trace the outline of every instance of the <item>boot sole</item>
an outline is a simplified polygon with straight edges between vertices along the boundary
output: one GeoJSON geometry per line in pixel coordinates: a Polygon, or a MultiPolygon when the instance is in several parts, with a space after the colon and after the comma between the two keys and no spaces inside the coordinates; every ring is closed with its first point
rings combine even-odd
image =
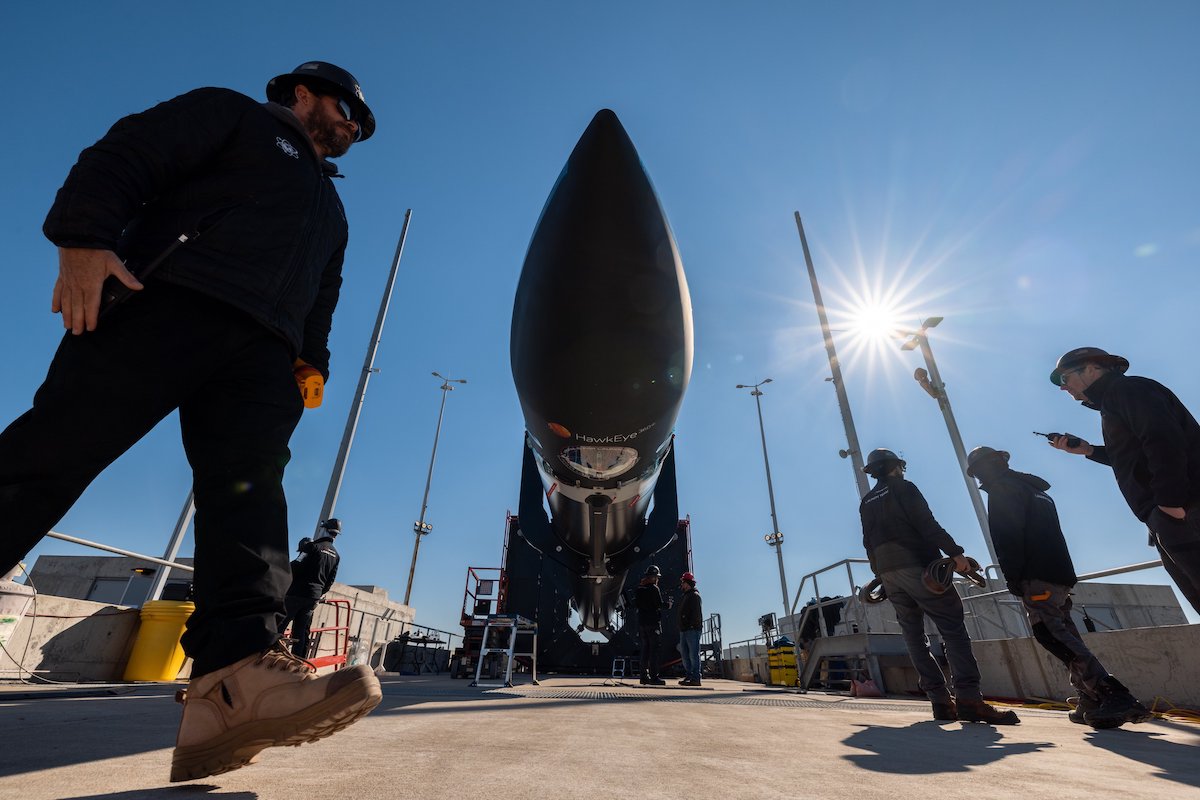
{"type": "Polygon", "coordinates": [[[232,771],[251,764],[262,750],[274,746],[297,746],[325,738],[349,726],[373,710],[382,701],[382,690],[373,674],[348,685],[329,698],[303,709],[288,717],[250,722],[201,744],[174,748],[170,778],[170,782],[193,780],[232,771]]]}
{"type": "Polygon", "coordinates": [[[1097,717],[1090,714],[1085,722],[1095,729],[1104,730],[1117,728],[1125,724],[1136,724],[1146,722],[1153,718],[1153,713],[1147,711],[1120,715],[1109,717],[1097,717]]]}

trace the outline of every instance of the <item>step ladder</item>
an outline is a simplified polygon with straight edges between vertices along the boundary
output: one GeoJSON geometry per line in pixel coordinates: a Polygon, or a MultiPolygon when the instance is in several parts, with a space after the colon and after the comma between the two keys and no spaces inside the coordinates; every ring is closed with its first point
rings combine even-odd
{"type": "Polygon", "coordinates": [[[907,651],[901,634],[855,633],[814,639],[810,646],[807,659],[799,675],[799,687],[806,692],[824,671],[830,681],[848,681],[853,677],[863,676],[872,679],[880,690],[886,692],[879,660],[880,656],[907,656],[907,651]]]}
{"type": "Polygon", "coordinates": [[[537,659],[537,623],[516,614],[499,614],[488,616],[482,639],[476,667],[476,675],[470,686],[485,688],[503,688],[512,686],[512,676],[515,656],[528,657],[532,659],[532,685],[539,685],[536,669],[537,659]],[[503,683],[484,683],[480,680],[487,655],[494,653],[505,653],[506,661],[503,683]],[[508,632],[507,645],[502,647],[489,646],[492,641],[491,634],[492,630],[508,632]],[[527,636],[530,640],[529,651],[517,651],[518,636],[527,636]]]}

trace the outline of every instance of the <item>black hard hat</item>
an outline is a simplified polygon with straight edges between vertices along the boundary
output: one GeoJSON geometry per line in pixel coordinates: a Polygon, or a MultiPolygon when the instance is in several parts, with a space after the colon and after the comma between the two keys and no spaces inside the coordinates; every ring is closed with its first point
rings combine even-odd
{"type": "Polygon", "coordinates": [[[336,518],[330,518],[330,519],[322,521],[319,526],[326,531],[330,536],[338,536],[342,531],[340,520],[336,518]]]}
{"type": "Polygon", "coordinates": [[[650,576],[660,576],[661,572],[660,568],[655,565],[651,565],[645,570],[645,575],[650,576]]]}
{"type": "Polygon", "coordinates": [[[266,87],[266,96],[269,101],[280,103],[288,93],[298,84],[329,90],[346,100],[353,107],[359,130],[358,141],[365,141],[373,135],[376,125],[374,116],[365,102],[359,83],[350,72],[328,62],[310,61],[297,66],[292,72],[277,76],[269,81],[266,87]]]}
{"type": "Polygon", "coordinates": [[[906,467],[906,462],[891,450],[883,448],[877,448],[869,453],[863,472],[874,477],[888,462],[897,462],[902,468],[906,467]]]}
{"type": "Polygon", "coordinates": [[[1051,382],[1056,386],[1060,386],[1061,373],[1066,369],[1086,363],[1093,362],[1123,374],[1127,371],[1130,365],[1128,360],[1121,356],[1113,355],[1100,348],[1092,347],[1080,347],[1069,351],[1059,358],[1055,368],[1050,375],[1051,382]]]}
{"type": "Polygon", "coordinates": [[[304,552],[305,548],[312,543],[312,539],[309,537],[304,537],[300,539],[297,550],[300,552],[304,552]]]}
{"type": "Polygon", "coordinates": [[[975,470],[976,466],[983,462],[997,457],[1003,460],[1006,467],[1010,458],[1010,454],[1006,451],[999,450],[986,446],[978,446],[971,451],[967,457],[967,475],[973,478],[976,477],[975,470]]]}

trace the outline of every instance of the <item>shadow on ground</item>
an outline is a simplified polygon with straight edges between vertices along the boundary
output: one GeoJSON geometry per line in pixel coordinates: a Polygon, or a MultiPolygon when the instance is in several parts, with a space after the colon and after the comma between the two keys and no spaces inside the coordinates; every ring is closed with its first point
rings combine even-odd
{"type": "MultiPolygon", "coordinates": [[[[1200,788],[1200,763],[1196,757],[1200,751],[1195,745],[1183,744],[1165,739],[1162,733],[1153,731],[1153,727],[1140,726],[1136,728],[1125,728],[1089,732],[1085,738],[1089,744],[1152,767],[1158,770],[1157,777],[1200,788]]],[[[1195,732],[1194,726],[1187,729],[1195,732]]]]}
{"type": "MultiPolygon", "coordinates": [[[[175,685],[140,686],[130,694],[87,697],[49,696],[11,701],[0,691],[0,729],[7,732],[0,768],[0,778],[173,748],[182,708],[174,702],[175,685]]],[[[374,714],[422,703],[507,700],[511,697],[484,694],[480,688],[470,688],[465,681],[448,681],[444,676],[383,678],[384,701],[374,714]]],[[[140,797],[189,797],[178,792],[191,787],[173,787],[163,794],[102,795],[128,800],[140,797]]],[[[248,800],[253,797],[244,795],[212,795],[248,800]]],[[[163,775],[168,771],[169,753],[164,753],[163,775]]]]}
{"type": "Polygon", "coordinates": [[[969,772],[972,768],[996,762],[1004,758],[1038,751],[1056,746],[1049,742],[1005,742],[1001,729],[981,724],[940,723],[928,720],[901,727],[865,725],[842,742],[849,747],[868,752],[841,756],[862,769],[875,772],[908,775],[969,772]]]}
{"type": "Polygon", "coordinates": [[[220,798],[224,800],[258,800],[259,795],[254,792],[239,791],[231,792],[222,792],[216,785],[193,784],[179,786],[82,796],[62,798],[62,800],[186,800],[192,798],[220,798]]]}

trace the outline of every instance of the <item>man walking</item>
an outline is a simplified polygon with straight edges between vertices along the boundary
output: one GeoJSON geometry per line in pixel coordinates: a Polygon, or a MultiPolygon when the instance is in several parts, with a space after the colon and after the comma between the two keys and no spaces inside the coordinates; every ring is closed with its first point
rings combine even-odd
{"type": "Polygon", "coordinates": [[[1130,366],[1128,360],[1095,347],[1079,347],[1063,355],[1050,375],[1050,381],[1086,407],[1100,411],[1103,446],[1097,446],[1069,434],[1053,437],[1050,446],[1111,467],[1119,488],[1134,515],[1148,526],[1164,567],[1188,602],[1200,613],[1200,425],[1170,389],[1149,378],[1124,375],[1130,366]]]}
{"type": "Polygon", "coordinates": [[[291,562],[291,584],[284,599],[286,613],[278,626],[279,634],[284,633],[290,622],[292,629],[292,652],[302,658],[308,658],[311,626],[316,607],[335,582],[340,556],[334,545],[334,539],[342,532],[339,519],[332,518],[319,523],[323,533],[314,541],[309,541],[296,560],[291,562]]]}
{"type": "Polygon", "coordinates": [[[1009,591],[1021,599],[1034,635],[1039,644],[1068,668],[1071,683],[1078,692],[1078,704],[1069,716],[1071,721],[1099,728],[1113,728],[1129,722],[1145,722],[1153,715],[1106,669],[1085,644],[1071,616],[1072,602],[1069,590],[1078,582],[1054,502],[1047,493],[1050,484],[1038,476],[1011,470],[1009,453],[984,446],[973,449],[968,457],[968,475],[979,480],[981,489],[988,493],[989,526],[1001,568],[1007,580],[1009,591]]]}
{"type": "Polygon", "coordinates": [[[277,623],[288,580],[287,516],[282,484],[289,440],[304,407],[295,375],[328,377],[328,335],[338,298],[348,227],[332,178],[338,172],[330,160],[372,135],[376,122],[353,75],[337,66],[313,60],[268,82],[266,104],[225,88],[200,88],[118,121],[101,140],[81,153],[47,216],[43,232],[59,249],[59,275],[51,302],[67,331],[30,409],[0,435],[0,575],[17,563],[67,511],[97,474],[177,408],[184,448],[192,469],[195,504],[195,609],[181,643],[194,662],[172,764],[171,781],[204,777],[247,765],[264,747],[305,743],[329,735],[369,712],[382,698],[377,679],[361,665],[320,677],[278,643],[277,623]],[[122,289],[133,296],[100,316],[102,295],[122,289]]]}
{"type": "Polygon", "coordinates": [[[685,686],[701,686],[700,638],[703,626],[702,602],[693,573],[684,572],[679,580],[682,591],[682,596],[679,607],[680,651],[686,677],[678,683],[685,686]]]}
{"type": "Polygon", "coordinates": [[[980,688],[980,674],[965,626],[961,599],[953,589],[938,594],[927,587],[923,576],[928,565],[939,559],[941,551],[953,558],[956,571],[966,571],[969,566],[963,550],[937,522],[918,488],[903,477],[907,464],[892,451],[882,448],[871,451],[863,471],[876,480],[874,488],[863,497],[860,507],[864,544],[873,573],[880,579],[888,599],[892,602],[911,662],[919,675],[918,686],[931,700],[934,719],[946,721],[961,720],[1003,725],[1020,723],[1014,711],[1002,711],[984,703],[980,688]],[[942,637],[953,680],[954,693],[949,692],[943,672],[931,652],[923,626],[926,615],[933,621],[942,637]]]}

